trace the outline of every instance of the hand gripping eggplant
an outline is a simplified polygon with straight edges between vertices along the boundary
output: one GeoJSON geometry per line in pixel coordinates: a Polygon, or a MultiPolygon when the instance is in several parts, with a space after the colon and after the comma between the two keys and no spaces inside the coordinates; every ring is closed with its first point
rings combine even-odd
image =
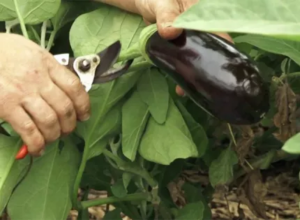
{"type": "MultiPolygon", "coordinates": [[[[102,51],[96,54],[85,55],[74,58],[69,56],[69,54],[59,54],[54,56],[57,61],[62,65],[66,66],[70,70],[79,77],[80,80],[84,87],[87,92],[91,89],[93,84],[99,84],[109,82],[116,79],[126,73],[134,60],[130,60],[119,66],[115,68],[112,66],[117,62],[121,49],[121,45],[120,41],[117,41],[102,51]]],[[[18,159],[22,159],[28,154],[28,150],[27,145],[23,144],[20,149],[15,158],[18,159]]]]}

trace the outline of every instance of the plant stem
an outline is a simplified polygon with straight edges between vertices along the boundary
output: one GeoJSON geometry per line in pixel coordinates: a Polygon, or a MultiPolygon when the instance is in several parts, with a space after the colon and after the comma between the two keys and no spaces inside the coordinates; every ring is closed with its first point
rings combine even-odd
{"type": "Polygon", "coordinates": [[[78,209],[79,209],[79,204],[77,198],[78,193],[78,189],[79,189],[82,176],[86,166],[87,158],[89,151],[89,143],[86,143],[84,149],[84,151],[82,157],[80,166],[77,174],[75,180],[73,191],[72,202],[75,208],[78,209]]]}
{"type": "Polygon", "coordinates": [[[104,155],[110,158],[116,162],[118,166],[118,169],[132,173],[140,176],[146,180],[148,184],[152,187],[157,187],[158,184],[154,178],[145,170],[136,164],[135,164],[131,162],[126,162],[121,159],[117,156],[112,153],[106,149],[104,149],[103,152],[104,155]]]}
{"type": "Polygon", "coordinates": [[[33,33],[36,39],[39,43],[40,45],[41,41],[40,36],[38,34],[35,29],[31,26],[29,26],[30,29],[33,33]]]}
{"type": "Polygon", "coordinates": [[[41,44],[40,44],[42,48],[45,48],[46,35],[47,25],[47,21],[44,21],[42,25],[41,32],[41,44]]]}
{"type": "Polygon", "coordinates": [[[127,72],[132,72],[141,70],[150,68],[150,67],[153,65],[146,61],[142,61],[144,62],[140,62],[132,65],[127,72]]]}
{"type": "Polygon", "coordinates": [[[236,148],[237,144],[237,143],[234,135],[232,129],[231,125],[228,123],[227,124],[228,128],[232,139],[233,143],[235,146],[236,148]]]}
{"type": "Polygon", "coordinates": [[[300,72],[295,72],[293,73],[285,74],[280,77],[281,81],[282,80],[285,78],[291,78],[296,77],[300,77],[300,72]]]}
{"type": "Polygon", "coordinates": [[[82,209],[86,209],[90,207],[103,205],[106,204],[110,203],[115,203],[127,201],[132,201],[147,200],[151,198],[151,194],[147,193],[136,193],[132,194],[129,194],[122,198],[118,198],[113,196],[112,197],[96,199],[95,200],[85,201],[81,202],[81,207],[82,209]]]}
{"type": "Polygon", "coordinates": [[[29,38],[26,28],[24,21],[21,16],[21,15],[18,4],[18,0],[14,0],[14,3],[16,12],[21,28],[23,36],[27,38],[28,40],[29,38]]]}
{"type": "Polygon", "coordinates": [[[49,52],[53,44],[55,37],[55,36],[57,32],[57,30],[53,30],[51,33],[50,37],[49,38],[48,45],[47,43],[47,48],[46,48],[49,52]]]}

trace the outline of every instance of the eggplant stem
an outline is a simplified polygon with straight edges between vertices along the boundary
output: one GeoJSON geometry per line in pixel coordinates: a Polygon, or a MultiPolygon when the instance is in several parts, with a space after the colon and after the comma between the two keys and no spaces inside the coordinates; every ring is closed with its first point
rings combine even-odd
{"type": "Polygon", "coordinates": [[[117,62],[125,61],[137,58],[142,56],[142,55],[139,49],[139,44],[137,43],[135,44],[127,49],[126,49],[122,51],[121,52],[118,58],[117,62]]]}
{"type": "Polygon", "coordinates": [[[227,124],[230,134],[231,138],[236,148],[237,144],[237,143],[233,133],[231,125],[228,123],[227,124]]]}

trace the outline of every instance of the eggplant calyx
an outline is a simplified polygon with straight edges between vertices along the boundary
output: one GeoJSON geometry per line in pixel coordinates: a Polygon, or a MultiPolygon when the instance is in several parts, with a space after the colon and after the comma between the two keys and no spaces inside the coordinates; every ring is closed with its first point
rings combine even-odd
{"type": "Polygon", "coordinates": [[[149,39],[156,31],[157,33],[157,25],[155,24],[151,24],[143,29],[140,34],[139,40],[139,44],[140,52],[144,59],[147,59],[145,60],[153,65],[154,65],[150,58],[149,58],[148,54],[146,50],[146,46],[149,39]]]}

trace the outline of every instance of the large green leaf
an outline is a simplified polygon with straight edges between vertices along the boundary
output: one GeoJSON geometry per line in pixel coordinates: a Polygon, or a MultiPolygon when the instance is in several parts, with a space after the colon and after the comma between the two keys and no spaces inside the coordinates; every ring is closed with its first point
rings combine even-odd
{"type": "Polygon", "coordinates": [[[126,157],[132,161],[134,161],[136,157],[137,150],[140,143],[141,138],[150,115],[148,107],[141,99],[137,91],[135,91],[132,95],[122,107],[122,149],[123,153],[126,157]]]}
{"type": "Polygon", "coordinates": [[[142,138],[140,147],[139,152],[143,158],[149,161],[165,165],[169,165],[173,161],[176,159],[181,158],[197,157],[198,155],[197,147],[194,144],[190,133],[181,114],[171,99],[170,98],[169,109],[166,122],[163,124],[159,124],[151,117],[149,120],[146,131],[142,138]]]}
{"type": "Polygon", "coordinates": [[[199,0],[198,3],[182,14],[175,20],[174,25],[176,27],[216,32],[233,32],[248,33],[279,36],[288,39],[300,40],[300,16],[299,18],[300,5],[298,0],[236,0],[199,0]]]}
{"type": "Polygon", "coordinates": [[[27,158],[23,160],[19,161],[15,161],[15,156],[20,148],[21,142],[17,137],[11,137],[5,136],[1,134],[0,137],[0,217],[11,195],[13,189],[17,183],[20,177],[20,175],[23,169],[20,165],[23,165],[24,168],[27,168],[24,163],[24,161],[28,162],[27,158]]]}
{"type": "Polygon", "coordinates": [[[0,21],[13,20],[15,17],[16,19],[15,8],[13,0],[2,0],[0,3],[0,21]]]}
{"type": "Polygon", "coordinates": [[[221,185],[229,183],[232,180],[233,176],[233,166],[237,164],[238,162],[238,158],[235,152],[229,147],[221,153],[218,158],[214,160],[211,164],[209,168],[209,178],[212,186],[214,187],[218,185],[221,185]]]}
{"type": "Polygon", "coordinates": [[[0,21],[12,20],[13,19],[18,18],[16,11],[19,11],[20,16],[23,21],[27,24],[37,24],[47,20],[53,17],[56,13],[59,8],[61,1],[62,0],[24,0],[1,0],[0,5],[0,21]]]}
{"type": "Polygon", "coordinates": [[[248,43],[268,52],[281,55],[284,55],[291,58],[293,60],[298,64],[300,65],[300,42],[299,42],[288,40],[277,39],[272,37],[256,35],[244,35],[234,38],[234,41],[238,43],[248,43]]]}
{"type": "Polygon", "coordinates": [[[72,206],[71,201],[71,193],[73,188],[74,180],[78,171],[80,156],[78,151],[69,137],[63,141],[57,141],[46,148],[45,154],[41,157],[34,159],[32,167],[30,171],[26,177],[16,189],[11,198],[8,204],[8,213],[12,220],[39,220],[66,219],[72,206]]]}
{"type": "Polygon", "coordinates": [[[208,138],[205,131],[201,125],[195,121],[195,120],[192,115],[191,115],[180,101],[177,101],[176,103],[178,107],[181,112],[184,119],[191,133],[194,142],[197,147],[198,151],[198,156],[201,157],[204,155],[208,146],[208,138]]]}
{"type": "Polygon", "coordinates": [[[164,123],[166,119],[168,110],[169,99],[168,84],[166,80],[156,68],[151,68],[142,76],[137,85],[137,88],[142,100],[149,106],[149,110],[153,118],[160,124],[164,123]]]}
{"type": "Polygon", "coordinates": [[[120,40],[122,44],[122,49],[125,49],[134,44],[138,41],[140,32],[145,26],[144,22],[140,16],[129,13],[117,8],[106,5],[101,5],[101,7],[93,12],[87,13],[78,17],[75,21],[71,29],[70,34],[70,42],[75,55],[78,56],[87,54],[92,53],[96,53],[102,50],[117,40],[120,40]]]}

